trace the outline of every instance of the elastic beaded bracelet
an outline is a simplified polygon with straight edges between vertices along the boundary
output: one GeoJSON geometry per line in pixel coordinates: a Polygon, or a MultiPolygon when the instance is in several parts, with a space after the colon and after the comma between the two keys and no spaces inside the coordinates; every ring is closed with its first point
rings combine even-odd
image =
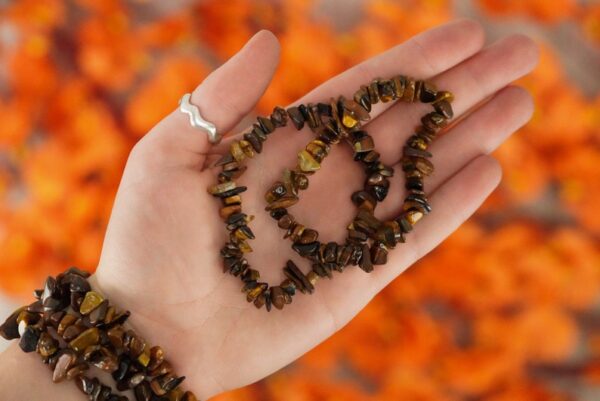
{"type": "Polygon", "coordinates": [[[19,339],[19,344],[24,353],[37,352],[53,372],[53,381],[57,383],[66,380],[74,380],[78,388],[93,401],[126,401],[128,397],[114,393],[112,388],[100,382],[97,378],[86,376],[91,366],[112,374],[118,391],[133,390],[137,401],[197,401],[194,393],[181,391],[180,384],[186,378],[175,375],[160,346],[150,347],[145,340],[134,331],[123,327],[131,312],[117,310],[100,293],[93,291],[87,279],[90,274],[75,268],[71,268],[55,278],[49,277],[46,281],[44,288],[34,292],[37,301],[16,311],[0,326],[0,335],[7,340],[19,339]]]}
{"type": "Polygon", "coordinates": [[[209,193],[222,200],[221,215],[229,232],[229,240],[221,250],[224,270],[241,278],[246,298],[258,308],[265,306],[268,312],[275,306],[278,310],[290,303],[297,290],[303,293],[312,293],[319,277],[332,278],[332,270],[342,272],[347,265],[357,265],[366,272],[372,272],[373,266],[387,263],[388,250],[405,241],[405,236],[420,219],[432,210],[424,193],[423,178],[433,172],[433,166],[429,159],[432,155],[426,150],[439,132],[453,116],[451,104],[454,95],[446,91],[436,91],[430,83],[399,75],[388,80],[376,79],[356,92],[351,101],[342,97],[330,102],[295,106],[287,109],[276,107],[270,117],[258,117],[250,132],[244,134],[242,140],[232,142],[230,149],[215,165],[222,167],[218,177],[219,183],[209,188],[209,193]],[[247,188],[233,182],[247,170],[244,161],[262,152],[263,144],[277,128],[286,126],[291,121],[298,131],[306,124],[317,136],[298,155],[298,162],[293,170],[285,169],[282,180],[272,185],[265,195],[268,205],[266,209],[282,229],[286,231],[284,238],[290,238],[294,250],[312,263],[312,270],[305,275],[292,260],[288,260],[283,270],[286,277],[277,287],[260,281],[260,272],[251,268],[244,254],[253,251],[247,242],[256,237],[248,225],[253,217],[242,212],[241,195],[247,188]],[[348,226],[348,234],[345,244],[318,242],[318,232],[297,222],[287,210],[299,201],[298,192],[309,187],[309,176],[320,169],[321,164],[333,146],[343,139],[353,148],[355,160],[361,162],[367,175],[363,190],[354,193],[351,198],[358,210],[356,217],[348,226]],[[373,103],[395,101],[432,103],[434,110],[423,117],[419,126],[403,148],[402,168],[405,173],[405,186],[408,192],[402,207],[403,212],[393,220],[381,222],[373,215],[377,203],[384,200],[389,190],[389,177],[393,177],[393,169],[381,162],[372,137],[361,128],[362,122],[371,119],[369,114],[373,103]]]}

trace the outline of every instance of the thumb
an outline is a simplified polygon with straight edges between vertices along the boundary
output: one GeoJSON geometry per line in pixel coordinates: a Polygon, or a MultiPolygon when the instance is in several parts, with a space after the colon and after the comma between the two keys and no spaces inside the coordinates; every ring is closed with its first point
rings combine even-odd
{"type": "MultiPolygon", "coordinates": [[[[232,128],[248,113],[253,109],[271,81],[279,60],[279,45],[275,36],[270,31],[262,30],[253,36],[240,51],[212,73],[193,91],[190,102],[198,107],[203,118],[216,126],[218,134],[223,135],[232,128]]],[[[150,156],[154,163],[173,165],[188,165],[196,167],[204,164],[206,154],[210,153],[213,144],[209,142],[207,133],[190,125],[189,116],[183,113],[177,108],[160,122],[136,145],[138,154],[150,156]]]]}

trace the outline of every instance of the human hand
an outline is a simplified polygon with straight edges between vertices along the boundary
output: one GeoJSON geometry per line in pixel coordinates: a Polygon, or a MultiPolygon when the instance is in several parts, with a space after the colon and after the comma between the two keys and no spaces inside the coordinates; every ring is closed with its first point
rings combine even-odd
{"type": "MultiPolygon", "coordinates": [[[[434,211],[419,223],[404,243],[389,253],[388,263],[369,274],[352,267],[333,279],[320,282],[313,296],[298,295],[284,311],[257,310],[240,292],[240,280],[223,273],[219,251],[228,237],[218,213],[219,204],[205,189],[216,182],[217,171],[211,164],[226,149],[231,137],[212,147],[205,134],[191,128],[186,116],[176,110],[157,125],[133,149],[123,175],[94,282],[116,305],[133,311],[132,325],[153,344],[162,345],[177,371],[187,376],[186,385],[202,398],[256,381],[289,363],[340,329],[395,277],[437,245],[470,216],[497,185],[501,176],[499,164],[488,154],[532,116],[532,100],[525,90],[508,84],[532,70],[537,61],[537,48],[529,38],[514,35],[483,49],[484,35],[480,26],[472,21],[459,21],[428,31],[336,76],[298,100],[302,103],[324,101],[341,94],[347,96],[374,78],[403,74],[434,82],[440,88],[455,93],[455,119],[461,119],[430,146],[436,171],[425,183],[434,211]]],[[[228,132],[253,108],[273,76],[280,52],[275,37],[267,32],[260,32],[235,56],[209,76],[194,92],[192,99],[207,120],[214,122],[221,133],[228,132]]],[[[247,257],[266,282],[280,282],[285,259],[300,260],[264,208],[263,192],[296,160],[296,154],[313,137],[309,131],[299,133],[288,127],[276,131],[239,181],[250,189],[243,195],[246,212],[257,216],[251,225],[258,238],[251,243],[255,251],[247,257]]],[[[343,242],[346,224],[355,216],[350,194],[361,187],[363,174],[344,146],[334,147],[320,174],[315,175],[292,213],[317,230],[323,238],[343,242]]],[[[411,134],[425,106],[388,103],[375,107],[365,128],[374,138],[385,163],[400,171],[398,164],[405,140],[411,134]]],[[[404,198],[402,173],[394,175],[387,200],[378,206],[377,215],[380,219],[392,217],[404,198]]],[[[306,265],[297,263],[306,272],[306,265]]]]}

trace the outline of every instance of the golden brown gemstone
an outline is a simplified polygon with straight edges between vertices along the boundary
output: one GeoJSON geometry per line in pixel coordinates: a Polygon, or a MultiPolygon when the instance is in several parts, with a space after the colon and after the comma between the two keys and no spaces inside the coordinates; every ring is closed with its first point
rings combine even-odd
{"type": "Polygon", "coordinates": [[[415,225],[423,216],[423,213],[419,211],[415,210],[411,210],[411,211],[406,212],[405,216],[408,221],[411,225],[415,225]]]}
{"type": "Polygon", "coordinates": [[[40,336],[37,346],[37,350],[42,357],[48,357],[52,355],[57,351],[58,347],[58,343],[51,335],[44,331],[40,336]]]}
{"type": "Polygon", "coordinates": [[[77,319],[78,318],[73,315],[67,314],[61,320],[57,329],[57,334],[61,336],[63,335],[65,330],[74,323],[77,319]]]}
{"type": "Polygon", "coordinates": [[[230,152],[231,154],[237,162],[242,162],[246,157],[246,156],[239,142],[240,141],[233,141],[230,147],[230,152]]]}
{"type": "Polygon", "coordinates": [[[370,135],[366,135],[358,140],[359,141],[354,142],[354,150],[358,153],[370,151],[374,149],[374,144],[373,139],[370,135]]]}
{"type": "Polygon", "coordinates": [[[76,356],[73,352],[64,351],[58,358],[54,369],[53,376],[53,382],[58,383],[64,380],[67,375],[67,371],[71,368],[73,364],[76,360],[76,356]]]}
{"type": "Polygon", "coordinates": [[[266,283],[258,283],[258,285],[254,288],[253,289],[248,291],[247,294],[247,300],[248,302],[252,302],[261,294],[265,291],[267,290],[268,286],[266,283]]]}
{"type": "Polygon", "coordinates": [[[265,194],[265,199],[267,203],[271,203],[285,195],[287,193],[287,189],[284,183],[279,181],[278,181],[273,184],[265,194]]]}
{"type": "Polygon", "coordinates": [[[300,224],[296,224],[289,234],[289,236],[287,233],[285,237],[290,237],[290,239],[294,242],[298,241],[297,240],[302,234],[305,228],[304,226],[300,224]]]}
{"type": "Polygon", "coordinates": [[[283,289],[279,286],[273,286],[270,290],[271,295],[271,299],[273,306],[280,310],[284,307],[285,303],[285,299],[283,289]]]}
{"type": "Polygon", "coordinates": [[[326,149],[313,141],[312,141],[306,146],[306,150],[319,162],[320,162],[327,156],[327,152],[326,149]]]}
{"type": "Polygon", "coordinates": [[[381,243],[376,243],[378,244],[373,244],[373,245],[371,249],[371,259],[373,264],[376,265],[382,265],[386,263],[387,263],[387,259],[388,251],[385,245],[381,243]]]}
{"type": "Polygon", "coordinates": [[[302,150],[298,155],[298,164],[300,169],[304,172],[310,172],[317,171],[320,167],[320,165],[308,151],[302,150]]]}
{"type": "Polygon", "coordinates": [[[404,76],[398,75],[399,76],[395,76],[392,80],[394,87],[394,92],[396,99],[400,99],[403,97],[405,85],[405,81],[406,81],[404,76]]]}
{"type": "Polygon", "coordinates": [[[67,380],[72,380],[82,374],[90,368],[87,364],[80,364],[73,367],[68,370],[66,376],[67,380]]]}
{"type": "Polygon", "coordinates": [[[307,189],[309,185],[309,181],[306,175],[296,172],[294,175],[294,185],[297,189],[303,190],[307,189]]]}
{"type": "Polygon", "coordinates": [[[304,229],[298,241],[299,242],[303,244],[307,244],[313,242],[317,240],[319,235],[317,231],[312,229],[304,229]]]}
{"type": "Polygon", "coordinates": [[[418,170],[411,170],[407,172],[406,175],[407,178],[411,178],[415,177],[417,178],[421,178],[423,177],[422,173],[418,170]]]}
{"type": "Polygon", "coordinates": [[[209,187],[208,192],[211,194],[218,194],[226,192],[232,190],[236,188],[236,183],[232,181],[230,181],[223,183],[219,184],[209,187]]]}
{"type": "Polygon", "coordinates": [[[220,209],[220,214],[221,218],[225,219],[225,220],[230,216],[235,213],[240,213],[242,209],[240,205],[230,205],[224,207],[220,209]]]}
{"type": "Polygon", "coordinates": [[[168,401],[182,401],[184,395],[183,390],[179,389],[181,388],[176,388],[168,393],[167,395],[168,401]]]}
{"type": "Polygon", "coordinates": [[[78,324],[74,324],[70,326],[64,331],[64,332],[62,336],[64,340],[68,342],[74,339],[82,333],[85,329],[85,327],[81,326],[78,324]]]}
{"type": "Polygon", "coordinates": [[[444,116],[447,119],[452,119],[454,115],[453,110],[451,105],[448,101],[444,100],[440,100],[442,101],[437,101],[434,105],[435,110],[440,114],[444,116]]]}
{"type": "Polygon", "coordinates": [[[437,92],[435,88],[432,83],[427,82],[423,82],[419,98],[423,103],[430,103],[436,100],[437,94],[437,92]]]}
{"type": "Polygon", "coordinates": [[[347,110],[343,111],[342,119],[342,123],[345,127],[349,128],[353,128],[357,125],[359,121],[358,120],[355,116],[354,114],[347,110]]]}
{"type": "Polygon", "coordinates": [[[278,227],[284,229],[289,229],[295,222],[294,216],[288,213],[281,217],[278,221],[278,227]]]}
{"type": "Polygon", "coordinates": [[[418,81],[415,82],[415,89],[413,97],[413,101],[417,102],[420,98],[423,81],[418,80],[418,81]]]}
{"type": "Polygon", "coordinates": [[[285,196],[269,204],[265,209],[267,210],[271,210],[284,208],[288,208],[292,206],[298,202],[299,198],[296,196],[285,196]]]}
{"type": "Polygon", "coordinates": [[[312,284],[310,285],[315,286],[316,282],[318,281],[319,277],[312,269],[310,272],[306,274],[306,275],[307,280],[312,284]]]}
{"type": "Polygon", "coordinates": [[[137,358],[138,362],[143,366],[146,367],[149,365],[150,361],[150,351],[147,349],[145,349],[137,358]]]}
{"type": "Polygon", "coordinates": [[[375,79],[369,84],[367,91],[368,89],[368,92],[371,104],[374,104],[379,102],[379,96],[378,81],[379,80],[375,79]]]}
{"type": "Polygon", "coordinates": [[[249,244],[244,240],[238,240],[237,243],[239,249],[244,253],[249,253],[253,251],[249,244]]]}
{"type": "Polygon", "coordinates": [[[171,373],[173,370],[169,362],[165,360],[159,366],[154,369],[151,370],[150,373],[151,376],[160,376],[166,374],[171,373]]]}
{"type": "Polygon", "coordinates": [[[150,362],[148,366],[148,370],[153,370],[157,368],[164,360],[164,350],[159,346],[155,346],[150,349],[150,362]]]}
{"type": "Polygon", "coordinates": [[[453,102],[454,98],[454,94],[448,91],[438,91],[434,103],[437,102],[444,100],[448,101],[449,102],[453,102]]]}
{"type": "Polygon", "coordinates": [[[105,316],[104,321],[106,323],[110,323],[114,318],[116,314],[116,310],[115,307],[111,306],[109,306],[105,316]]]}
{"type": "Polygon", "coordinates": [[[414,98],[415,90],[416,83],[414,79],[410,78],[408,78],[405,84],[405,86],[402,100],[406,102],[413,102],[414,98]]]}
{"type": "Polygon", "coordinates": [[[246,140],[241,140],[240,142],[239,140],[239,145],[246,157],[250,158],[254,157],[255,153],[254,149],[250,142],[246,140]]]}
{"type": "Polygon", "coordinates": [[[100,304],[104,301],[104,297],[100,294],[94,291],[90,291],[86,293],[86,294],[80,307],[80,314],[86,315],[90,313],[95,309],[100,306],[100,304]]]}
{"type": "Polygon", "coordinates": [[[432,163],[428,159],[422,158],[416,158],[415,161],[415,165],[418,170],[423,174],[425,175],[429,175],[434,172],[434,167],[432,163]]]}
{"type": "Polygon", "coordinates": [[[118,325],[108,330],[107,335],[111,343],[116,349],[120,349],[123,348],[123,337],[125,333],[125,331],[122,327],[118,325]]]}
{"type": "Polygon", "coordinates": [[[88,347],[92,345],[98,344],[100,338],[100,334],[98,328],[90,328],[83,332],[76,338],[69,343],[70,347],[77,352],[82,352],[88,347]]]}
{"type": "Polygon", "coordinates": [[[224,198],[224,204],[227,205],[234,205],[241,204],[241,202],[242,200],[240,195],[235,195],[230,197],[224,198]]]}

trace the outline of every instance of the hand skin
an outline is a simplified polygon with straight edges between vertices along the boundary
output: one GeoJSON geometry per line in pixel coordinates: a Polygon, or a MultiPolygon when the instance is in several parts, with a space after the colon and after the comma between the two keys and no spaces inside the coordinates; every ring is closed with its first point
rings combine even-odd
{"type": "MultiPolygon", "coordinates": [[[[389,77],[399,73],[431,80],[440,88],[454,92],[455,123],[430,148],[437,171],[426,182],[433,210],[389,256],[388,263],[368,275],[356,267],[318,283],[314,295],[299,294],[281,311],[258,310],[244,300],[239,279],[223,273],[219,251],[226,240],[226,231],[218,213],[219,204],[205,189],[216,182],[217,169],[210,167],[236,135],[225,139],[220,145],[210,146],[205,135],[190,128],[187,117],[175,110],[148,133],[132,150],[119,188],[94,282],[115,304],[132,311],[131,324],[153,344],[163,345],[177,372],[188,377],[184,384],[202,399],[257,381],[292,362],[344,326],[387,284],[443,240],[477,209],[499,182],[502,170],[489,154],[532,116],[533,104],[527,91],[510,83],[533,70],[539,53],[531,39],[516,34],[484,47],[484,31],[475,21],[459,20],[421,34],[332,78],[303,97],[299,102],[319,101],[342,94],[346,96],[375,77],[389,77]]],[[[278,62],[279,48],[276,38],[268,31],[258,32],[239,53],[210,75],[194,92],[191,100],[222,134],[233,128],[253,108],[271,80],[278,62]]],[[[270,284],[282,280],[282,267],[288,258],[294,259],[305,272],[308,268],[293,251],[264,209],[263,193],[280,175],[284,167],[293,167],[297,152],[311,139],[311,134],[284,127],[271,136],[263,152],[248,163],[248,170],[238,182],[250,188],[244,195],[244,211],[257,216],[251,225],[258,238],[250,243],[255,250],[247,258],[270,284]]],[[[345,146],[335,147],[296,206],[292,212],[301,222],[320,231],[320,239],[342,241],[354,209],[348,197],[362,185],[363,174],[345,146]]],[[[383,160],[398,170],[402,147],[427,105],[388,104],[375,107],[367,129],[374,138],[383,160]]],[[[20,356],[11,348],[0,360],[0,367],[11,376],[0,378],[0,400],[41,400],[56,389],[36,364],[31,355],[20,356]],[[29,388],[40,396],[9,393],[14,386],[29,388]]],[[[388,197],[377,209],[378,218],[391,218],[404,198],[402,174],[395,174],[388,197]]],[[[64,389],[64,396],[49,399],[69,399],[70,390],[64,389]]]]}

